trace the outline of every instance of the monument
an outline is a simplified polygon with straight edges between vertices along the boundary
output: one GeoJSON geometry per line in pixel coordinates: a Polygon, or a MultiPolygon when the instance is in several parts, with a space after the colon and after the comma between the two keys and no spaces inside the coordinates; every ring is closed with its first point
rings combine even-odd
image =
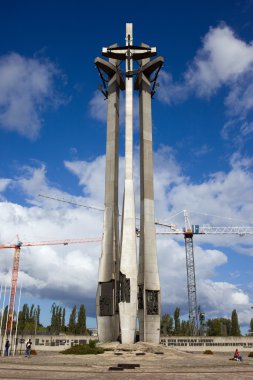
{"type": "Polygon", "coordinates": [[[153,159],[152,146],[152,130],[151,99],[155,92],[158,73],[163,64],[163,58],[159,56],[152,60],[150,58],[156,56],[156,49],[145,44],[138,46],[133,45],[132,23],[126,23],[126,44],[122,47],[115,44],[103,49],[102,54],[107,60],[97,57],[95,61],[102,82],[101,91],[107,100],[107,131],[106,154],[105,199],[104,226],[101,257],[99,267],[99,280],[96,305],[97,311],[98,335],[100,341],[112,341],[121,338],[122,343],[134,343],[136,332],[136,320],[138,314],[139,322],[140,341],[159,343],[160,337],[160,285],[157,261],[155,224],[154,219],[153,159]],[[139,91],[140,160],[140,226],[139,263],[138,276],[137,271],[136,237],[134,184],[133,179],[133,88],[139,91]],[[125,173],[123,206],[121,222],[121,233],[119,237],[118,184],[119,106],[120,91],[125,91],[125,173]],[[125,73],[121,71],[121,62],[125,62],[125,73]]]}

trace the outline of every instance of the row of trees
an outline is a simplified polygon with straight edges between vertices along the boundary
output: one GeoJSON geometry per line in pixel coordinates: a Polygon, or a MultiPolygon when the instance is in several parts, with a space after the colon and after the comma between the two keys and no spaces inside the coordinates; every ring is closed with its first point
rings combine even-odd
{"type": "MultiPolygon", "coordinates": [[[[51,307],[51,323],[47,326],[43,326],[40,321],[41,309],[39,305],[36,308],[33,303],[29,308],[28,304],[24,304],[22,308],[19,312],[18,319],[18,327],[17,329],[18,334],[25,334],[46,333],[57,334],[61,333],[78,334],[84,334],[88,333],[86,326],[86,315],[85,306],[81,304],[78,310],[76,305],[73,307],[69,317],[69,321],[66,325],[66,311],[65,307],[60,306],[53,303],[51,307]]],[[[2,326],[2,333],[4,333],[7,318],[8,310],[8,306],[6,306],[4,310],[2,326]]],[[[13,331],[16,331],[16,316],[15,314],[13,325],[13,331]]]]}
{"type": "Polygon", "coordinates": [[[240,336],[241,334],[237,313],[235,309],[234,308],[231,315],[231,319],[221,318],[209,319],[207,322],[207,332],[209,336],[240,336]]]}
{"type": "MultiPolygon", "coordinates": [[[[17,330],[19,334],[49,333],[54,334],[64,333],[75,334],[84,334],[89,333],[86,326],[86,312],[84,304],[80,305],[78,310],[76,305],[74,305],[70,314],[68,323],[66,323],[66,308],[53,303],[51,307],[51,323],[47,326],[43,326],[40,321],[41,308],[38,304],[37,308],[33,305],[24,304],[22,308],[19,312],[18,321],[18,328],[17,330]]],[[[231,319],[223,318],[216,318],[207,320],[204,329],[207,336],[240,336],[241,334],[240,327],[236,310],[232,310],[231,319]]],[[[189,321],[180,320],[180,308],[177,306],[172,317],[170,314],[164,314],[161,319],[161,335],[172,335],[191,336],[191,327],[189,321]]],[[[8,310],[8,306],[6,306],[4,311],[2,327],[2,334],[5,328],[8,310]]],[[[250,331],[253,332],[253,317],[250,322],[250,331]]],[[[15,315],[13,326],[13,332],[16,328],[16,317],[15,315]]]]}
{"type": "MultiPolygon", "coordinates": [[[[207,336],[240,336],[241,334],[240,327],[236,310],[234,309],[231,315],[231,319],[222,318],[218,318],[210,319],[206,322],[204,327],[202,326],[207,336]]],[[[161,319],[161,334],[166,335],[172,335],[191,336],[191,327],[189,321],[180,321],[180,309],[181,308],[177,307],[174,312],[173,316],[168,314],[164,314],[161,319]]],[[[251,319],[251,331],[253,331],[253,319],[251,319]]]]}

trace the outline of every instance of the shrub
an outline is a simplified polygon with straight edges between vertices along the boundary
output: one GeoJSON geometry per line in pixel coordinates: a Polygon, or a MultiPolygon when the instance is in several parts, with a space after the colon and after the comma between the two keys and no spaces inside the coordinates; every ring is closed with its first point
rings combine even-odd
{"type": "Polygon", "coordinates": [[[213,351],[209,350],[205,350],[204,353],[205,354],[209,355],[213,355],[213,351]]]}
{"type": "Polygon", "coordinates": [[[249,357],[253,357],[253,352],[250,352],[248,356],[249,357]]]}
{"type": "MultiPolygon", "coordinates": [[[[85,345],[76,345],[70,348],[60,352],[63,354],[67,354],[82,355],[88,355],[92,354],[95,355],[104,353],[104,351],[102,348],[98,347],[90,347],[89,343],[85,345]]],[[[96,342],[95,343],[96,345],[96,342]]]]}
{"type": "Polygon", "coordinates": [[[97,340],[90,340],[88,344],[90,348],[95,348],[96,346],[97,340]]]}

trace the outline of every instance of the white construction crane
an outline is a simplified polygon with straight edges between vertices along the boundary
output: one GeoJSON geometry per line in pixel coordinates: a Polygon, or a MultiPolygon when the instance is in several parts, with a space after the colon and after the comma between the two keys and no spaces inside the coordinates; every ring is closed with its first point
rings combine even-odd
{"type": "Polygon", "coordinates": [[[156,224],[170,229],[166,231],[157,232],[157,234],[163,235],[174,234],[183,234],[185,241],[186,262],[187,278],[188,301],[189,319],[191,329],[191,335],[198,335],[199,327],[197,296],[194,256],[193,235],[216,234],[235,234],[241,236],[249,235],[253,235],[253,227],[249,226],[235,226],[237,227],[229,226],[218,226],[203,225],[203,226],[191,224],[189,215],[187,210],[183,210],[185,226],[183,229],[177,229],[174,225],[171,229],[171,224],[161,223],[157,222],[156,224]]]}

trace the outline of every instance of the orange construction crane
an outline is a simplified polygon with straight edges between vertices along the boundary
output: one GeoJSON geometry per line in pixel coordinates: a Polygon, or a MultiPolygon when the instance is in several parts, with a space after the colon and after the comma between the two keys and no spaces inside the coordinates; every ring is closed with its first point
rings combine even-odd
{"type": "Polygon", "coordinates": [[[12,270],[11,287],[9,307],[8,313],[7,326],[7,337],[11,333],[13,324],[14,312],[15,301],[18,276],[19,268],[20,255],[21,247],[43,246],[50,245],[59,245],[78,244],[89,243],[100,242],[102,238],[82,238],[78,239],[73,239],[57,240],[37,242],[24,242],[18,241],[14,244],[0,244],[0,249],[14,248],[13,266],[12,270]]]}

